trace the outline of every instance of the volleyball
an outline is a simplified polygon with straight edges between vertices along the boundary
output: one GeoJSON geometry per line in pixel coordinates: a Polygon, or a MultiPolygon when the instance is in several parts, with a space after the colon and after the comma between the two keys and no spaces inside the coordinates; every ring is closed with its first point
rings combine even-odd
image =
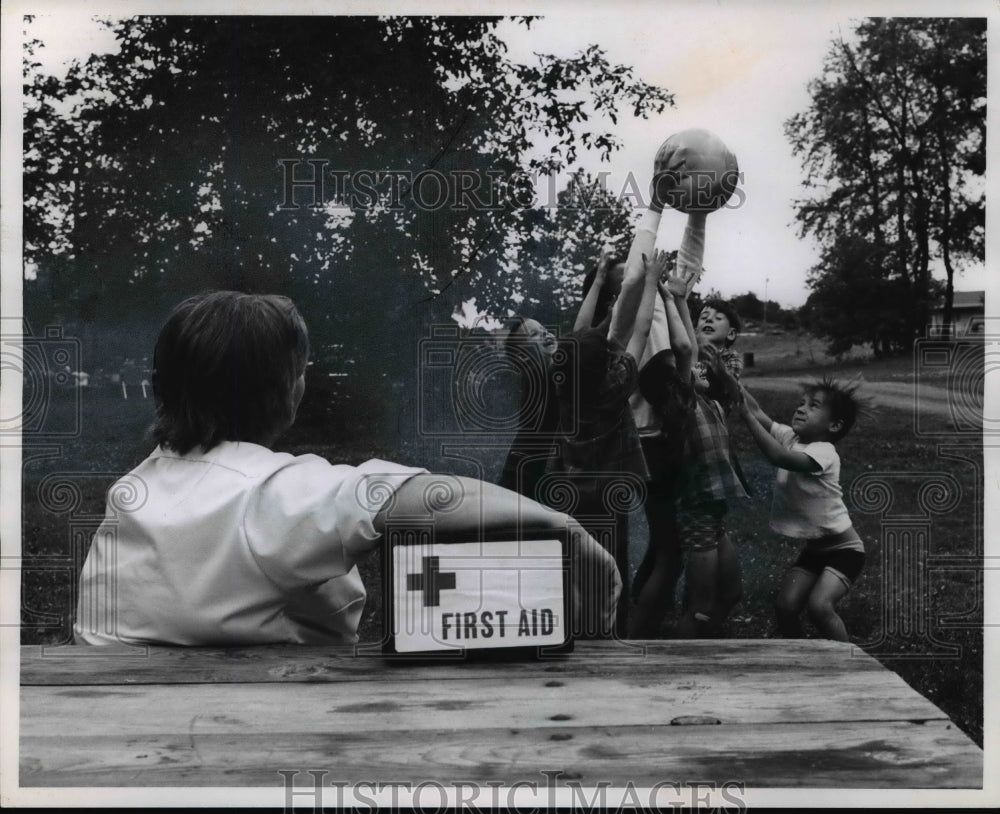
{"type": "Polygon", "coordinates": [[[653,196],[655,200],[682,212],[712,212],[724,206],[734,192],[739,181],[739,169],[736,157],[716,134],[704,129],[688,129],[672,135],[660,146],[654,161],[653,196]]]}

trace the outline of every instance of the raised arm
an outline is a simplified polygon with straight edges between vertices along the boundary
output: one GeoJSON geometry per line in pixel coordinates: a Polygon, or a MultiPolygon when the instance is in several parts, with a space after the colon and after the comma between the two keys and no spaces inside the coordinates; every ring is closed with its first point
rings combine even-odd
{"type": "Polygon", "coordinates": [[[609,335],[620,338],[624,337],[622,344],[626,344],[631,336],[637,314],[641,306],[646,286],[645,264],[643,258],[652,258],[658,228],[662,211],[662,206],[658,209],[652,206],[643,215],[630,247],[626,261],[620,294],[613,308],[609,335]]]}
{"type": "Polygon", "coordinates": [[[422,474],[408,479],[395,493],[393,498],[373,520],[375,530],[382,535],[391,519],[432,518],[436,532],[444,535],[467,534],[472,540],[482,533],[519,530],[568,532],[569,552],[574,595],[574,613],[599,621],[601,630],[613,631],[617,602],[622,583],[613,557],[570,516],[557,512],[507,489],[476,479],[446,475],[422,474]]]}
{"type": "Polygon", "coordinates": [[[794,451],[786,448],[760,423],[747,402],[744,400],[739,403],[739,411],[756,443],[763,454],[773,465],[786,470],[805,473],[818,471],[821,467],[814,459],[802,452],[794,451]]]}
{"type": "Polygon", "coordinates": [[[632,327],[622,323],[617,326],[620,331],[630,329],[630,334],[619,337],[613,333],[616,326],[612,326],[611,338],[622,344],[627,344],[627,352],[638,362],[641,358],[648,339],[653,319],[655,302],[657,295],[657,282],[668,266],[668,259],[665,252],[655,251],[652,258],[643,257],[644,269],[644,283],[641,300],[632,327]]]}
{"type": "Polygon", "coordinates": [[[693,212],[688,214],[684,232],[678,252],[677,264],[680,274],[691,281],[688,289],[688,293],[702,276],[707,212],[693,212]]]}
{"type": "Polygon", "coordinates": [[[614,248],[606,244],[601,250],[597,263],[596,273],[593,282],[582,303],[573,328],[576,331],[591,327],[596,310],[597,303],[606,280],[610,261],[614,248]]]}
{"type": "Polygon", "coordinates": [[[682,272],[680,266],[675,264],[674,268],[666,275],[659,290],[665,306],[671,346],[674,352],[675,364],[681,380],[685,382],[689,379],[692,366],[692,360],[697,349],[686,300],[691,274],[690,270],[682,272]]]}
{"type": "Polygon", "coordinates": [[[770,430],[773,421],[762,409],[753,394],[742,383],[740,385],[742,396],[746,403],[748,408],[757,420],[765,429],[770,430]]]}

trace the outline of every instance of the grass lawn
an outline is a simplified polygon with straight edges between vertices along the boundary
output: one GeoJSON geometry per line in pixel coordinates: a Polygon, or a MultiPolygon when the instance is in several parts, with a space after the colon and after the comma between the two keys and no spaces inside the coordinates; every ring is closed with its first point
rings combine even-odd
{"type": "MultiPolygon", "coordinates": [[[[912,411],[882,408],[877,415],[863,419],[839,447],[842,460],[842,482],[855,525],[868,548],[865,571],[841,607],[853,640],[940,707],[981,746],[983,723],[982,596],[982,438],[945,434],[935,437],[917,437],[912,411]],[[900,551],[917,551],[923,545],[923,557],[899,560],[900,551]],[[880,496],[891,496],[891,504],[872,512],[880,496]],[[851,488],[867,484],[867,498],[851,488]]],[[[78,569],[103,511],[105,491],[113,480],[143,459],[152,447],[144,433],[152,418],[152,401],[139,398],[124,400],[112,390],[83,390],[79,415],[71,391],[57,391],[50,407],[51,427],[80,427],[76,438],[25,442],[23,478],[22,642],[58,643],[70,639],[78,569]]],[[[730,526],[744,573],[744,598],[727,624],[725,635],[742,639],[774,636],[771,606],[781,577],[798,551],[793,543],[782,541],[768,530],[769,500],[773,471],[758,452],[739,421],[733,423],[735,444],[755,495],[732,512],[730,526]]],[[[908,359],[862,364],[855,358],[830,367],[819,343],[801,335],[743,337],[736,348],[755,353],[755,365],[746,378],[749,387],[755,374],[803,378],[829,370],[848,375],[860,369],[868,381],[905,381],[913,379],[913,363],[908,359]]],[[[285,440],[285,447],[295,452],[313,451],[337,462],[355,462],[377,456],[408,463],[420,461],[432,469],[450,468],[418,445],[406,440],[377,441],[352,426],[335,437],[316,435],[308,421],[285,440]]],[[[361,629],[363,639],[380,636],[381,591],[380,564],[374,556],[361,567],[370,594],[361,629]]],[[[797,398],[795,393],[756,391],[763,408],[776,419],[788,421],[797,398]]],[[[488,477],[496,474],[504,450],[494,450],[481,464],[488,477]]],[[[641,552],[643,530],[636,522],[632,550],[641,552]]],[[[941,418],[939,430],[947,434],[947,422],[941,418]]]]}

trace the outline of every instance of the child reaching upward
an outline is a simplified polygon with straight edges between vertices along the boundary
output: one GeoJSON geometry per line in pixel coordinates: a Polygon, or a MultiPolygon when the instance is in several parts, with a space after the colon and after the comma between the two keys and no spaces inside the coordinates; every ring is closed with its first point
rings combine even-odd
{"type": "Polygon", "coordinates": [[[736,470],[721,400],[729,400],[718,372],[726,367],[713,342],[701,340],[692,323],[686,300],[701,270],[705,214],[690,213],[675,270],[668,276],[663,296],[670,349],[658,352],[645,364],[640,379],[640,389],[657,414],[664,450],[677,448],[666,457],[677,462],[671,492],[676,504],[677,538],[651,539],[650,544],[654,557],[649,577],[639,593],[631,632],[637,636],[654,636],[671,599],[678,573],[677,562],[683,548],[689,601],[674,631],[681,638],[712,636],[741,597],[742,585],[738,561],[726,529],[725,520],[730,500],[747,496],[736,470]]]}
{"type": "Polygon", "coordinates": [[[775,606],[780,633],[788,637],[801,637],[800,615],[805,608],[813,624],[827,638],[848,642],[847,628],[835,608],[861,572],[865,557],[863,543],[854,528],[843,500],[839,481],[840,461],[835,445],[852,427],[860,410],[855,388],[828,379],[806,386],[788,427],[770,420],[750,393],[743,388],[739,411],[762,452],[777,469],[771,513],[771,529],[785,536],[806,541],[798,558],[785,577],[775,606]]]}
{"type": "Polygon", "coordinates": [[[601,250],[597,262],[586,275],[582,287],[582,296],[585,304],[589,294],[596,288],[598,293],[596,299],[586,308],[582,305],[573,330],[596,326],[603,321],[610,312],[621,291],[624,277],[626,262],[615,254],[613,245],[607,244],[601,250]],[[588,324],[585,319],[591,320],[588,324]]]}
{"type": "Polygon", "coordinates": [[[105,519],[95,536],[81,574],[75,638],[81,644],[243,645],[273,643],[355,643],[366,592],[355,564],[380,545],[387,522],[394,517],[430,516],[436,533],[476,535],[494,530],[568,531],[573,614],[611,626],[620,584],[612,558],[571,519],[504,489],[467,478],[449,478],[458,491],[455,501],[438,509],[426,502],[426,494],[441,483],[425,470],[373,459],[358,466],[335,465],[316,455],[294,455],[272,451],[273,442],[293,423],[304,390],[309,338],[302,317],[288,298],[223,291],[191,297],[174,309],[161,331],[154,351],[155,451],[119,484],[137,495],[128,507],[120,506],[112,486],[105,519]]]}
{"type": "Polygon", "coordinates": [[[739,381],[744,366],[740,357],[732,348],[742,329],[742,323],[735,309],[727,302],[716,297],[705,302],[700,310],[695,328],[700,347],[711,345],[716,354],[732,375],[739,381]]]}
{"type": "MultiPolygon", "coordinates": [[[[637,360],[647,341],[656,293],[656,281],[665,268],[665,254],[649,258],[641,249],[644,237],[636,237],[626,265],[622,293],[609,313],[594,328],[595,311],[606,281],[610,248],[603,249],[592,287],[583,300],[572,334],[560,342],[559,360],[555,366],[561,431],[558,469],[579,495],[572,514],[614,555],[623,584],[628,585],[630,570],[628,555],[628,501],[622,496],[638,492],[649,475],[629,406],[629,398],[637,386],[637,360]]],[[[617,632],[625,634],[628,601],[627,589],[619,602],[617,632]]]]}
{"type": "MultiPolygon", "coordinates": [[[[679,639],[717,635],[718,628],[742,597],[742,579],[737,556],[726,528],[726,517],[731,501],[747,497],[730,441],[723,401],[728,394],[719,384],[732,379],[722,358],[711,343],[700,345],[688,327],[691,347],[691,366],[694,398],[685,433],[685,448],[678,489],[677,510],[679,537],[686,554],[685,572],[689,602],[675,629],[679,639]]],[[[683,367],[679,355],[678,368],[683,367]]]]}
{"type": "Polygon", "coordinates": [[[675,266],[660,287],[670,347],[654,354],[642,369],[639,379],[639,389],[645,402],[650,405],[656,418],[658,432],[643,439],[643,445],[653,476],[649,485],[646,509],[650,528],[649,543],[641,574],[636,577],[635,606],[631,619],[630,636],[637,638],[655,638],[665,615],[672,606],[677,582],[683,569],[682,548],[677,529],[675,498],[682,475],[682,465],[695,397],[692,382],[693,334],[686,299],[695,272],[675,266]]]}

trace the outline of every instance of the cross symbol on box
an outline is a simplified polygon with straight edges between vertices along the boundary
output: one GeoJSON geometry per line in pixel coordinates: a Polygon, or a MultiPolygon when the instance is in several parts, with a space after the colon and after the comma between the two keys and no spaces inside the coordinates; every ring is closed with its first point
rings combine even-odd
{"type": "Polygon", "coordinates": [[[439,556],[422,557],[422,572],[407,574],[407,591],[419,590],[424,592],[423,599],[423,607],[435,607],[440,605],[440,591],[444,589],[456,589],[456,572],[443,573],[440,571],[439,556]]]}

